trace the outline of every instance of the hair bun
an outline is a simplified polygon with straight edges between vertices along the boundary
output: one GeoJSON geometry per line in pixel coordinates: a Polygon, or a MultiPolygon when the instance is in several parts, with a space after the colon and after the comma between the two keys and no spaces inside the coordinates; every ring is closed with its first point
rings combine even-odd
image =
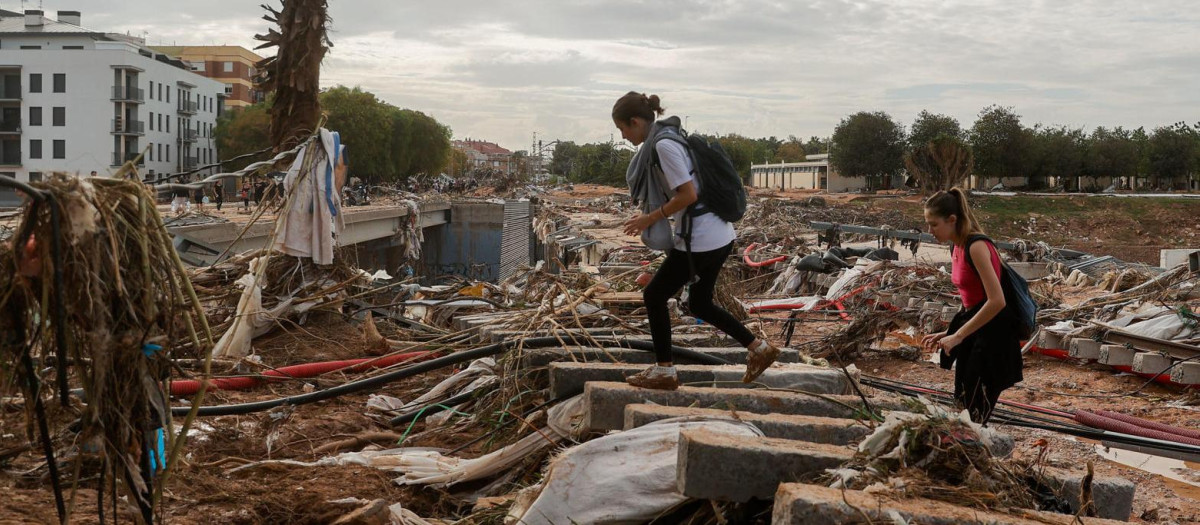
{"type": "Polygon", "coordinates": [[[657,114],[661,115],[665,112],[661,105],[661,99],[656,95],[651,94],[648,99],[649,108],[657,114]]]}

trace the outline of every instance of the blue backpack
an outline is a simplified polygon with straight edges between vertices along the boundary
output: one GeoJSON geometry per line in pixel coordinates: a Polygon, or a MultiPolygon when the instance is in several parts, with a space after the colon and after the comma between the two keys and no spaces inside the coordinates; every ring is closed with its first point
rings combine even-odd
{"type": "MultiPolygon", "coordinates": [[[[1028,340],[1037,331],[1037,306],[1031,295],[1027,280],[1001,260],[1001,282],[1006,304],[1006,310],[1012,314],[1015,320],[1017,335],[1020,340],[1028,340]]],[[[965,260],[972,269],[978,273],[971,259],[969,247],[976,241],[981,240],[986,241],[994,247],[994,242],[986,236],[981,234],[975,234],[968,237],[964,250],[965,260]]]]}

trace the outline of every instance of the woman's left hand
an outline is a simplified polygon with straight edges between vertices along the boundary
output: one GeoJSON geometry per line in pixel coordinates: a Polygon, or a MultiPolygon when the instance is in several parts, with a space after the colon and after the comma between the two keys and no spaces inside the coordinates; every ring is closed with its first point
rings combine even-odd
{"type": "Polygon", "coordinates": [[[948,335],[938,341],[938,344],[947,355],[951,353],[958,345],[962,343],[962,337],[956,334],[952,335],[948,335]]]}
{"type": "Polygon", "coordinates": [[[664,220],[653,215],[643,213],[630,219],[624,223],[624,233],[631,236],[636,236],[659,220],[664,220]]]}

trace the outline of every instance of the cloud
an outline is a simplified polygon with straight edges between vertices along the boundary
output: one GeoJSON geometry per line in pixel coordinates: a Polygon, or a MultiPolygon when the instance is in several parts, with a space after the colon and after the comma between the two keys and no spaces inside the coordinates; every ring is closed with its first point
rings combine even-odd
{"type": "MultiPolygon", "coordinates": [[[[526,149],[535,131],[546,140],[605,141],[613,130],[608,116],[614,99],[629,90],[658,93],[670,112],[688,116],[690,126],[702,131],[757,136],[828,135],[841,118],[856,111],[883,110],[908,123],[923,109],[952,115],[969,127],[980,109],[991,104],[1014,106],[1028,124],[1156,126],[1181,120],[1200,121],[1200,46],[1196,46],[1200,22],[1190,1],[1160,0],[1135,4],[1114,0],[1020,3],[993,0],[743,0],[572,0],[393,2],[381,0],[334,0],[330,6],[334,44],[322,71],[322,84],[360,85],[394,104],[424,111],[449,124],[457,135],[491,139],[513,149],[526,149]]],[[[88,0],[45,9],[80,9],[88,27],[138,34],[147,30],[151,42],[255,45],[251,35],[268,29],[257,2],[210,0],[149,8],[145,2],[88,0]]]]}

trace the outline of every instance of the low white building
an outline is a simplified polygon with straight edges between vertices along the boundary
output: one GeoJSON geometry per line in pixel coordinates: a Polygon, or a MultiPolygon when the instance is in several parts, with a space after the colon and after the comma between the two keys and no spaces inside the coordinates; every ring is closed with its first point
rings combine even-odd
{"type": "Polygon", "coordinates": [[[214,162],[218,157],[213,131],[223,106],[224,84],[192,72],[188,64],[147,48],[143,39],[85,29],[78,11],[58,11],[56,21],[45,17],[40,10],[27,10],[23,15],[0,11],[0,175],[33,182],[54,171],[86,175],[93,171],[101,175],[114,171],[122,164],[144,152],[138,167],[142,174],[178,173],[214,162]]]}
{"type": "Polygon", "coordinates": [[[866,177],[844,177],[831,168],[828,154],[806,155],[806,161],[800,162],[765,164],[752,164],[751,169],[751,186],[757,188],[786,189],[802,189],[821,190],[830,193],[863,191],[869,185],[866,177]]]}

